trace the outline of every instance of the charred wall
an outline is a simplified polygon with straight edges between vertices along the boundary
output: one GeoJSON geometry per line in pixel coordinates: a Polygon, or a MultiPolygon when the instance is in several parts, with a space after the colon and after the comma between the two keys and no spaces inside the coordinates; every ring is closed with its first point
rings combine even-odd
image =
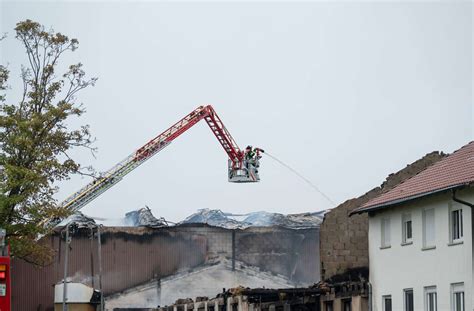
{"type": "Polygon", "coordinates": [[[349,218],[349,213],[360,206],[384,192],[388,191],[407,179],[417,174],[423,170],[446,156],[445,154],[438,152],[432,152],[404,168],[396,173],[390,174],[382,185],[371,190],[365,194],[357,198],[348,200],[326,213],[323,222],[320,227],[320,243],[321,279],[325,280],[335,276],[343,274],[355,268],[368,268],[369,264],[368,247],[368,214],[354,215],[349,218]]]}
{"type": "MultiPolygon", "coordinates": [[[[138,285],[153,278],[157,278],[173,274],[180,268],[197,266],[205,261],[206,251],[206,241],[197,239],[193,236],[179,233],[172,230],[143,230],[129,229],[122,231],[105,228],[102,238],[102,262],[103,274],[102,281],[104,294],[108,294],[138,285]]],[[[63,279],[64,263],[64,240],[58,235],[48,238],[48,242],[56,252],[56,256],[51,264],[45,267],[39,268],[20,260],[13,260],[12,277],[15,281],[12,290],[13,309],[18,311],[43,310],[53,310],[54,285],[63,279]]],[[[88,230],[74,233],[70,249],[68,269],[68,277],[73,281],[83,283],[98,288],[98,266],[97,240],[89,238],[88,230]]]]}
{"type": "MultiPolygon", "coordinates": [[[[251,228],[243,230],[231,230],[203,225],[182,225],[180,226],[154,229],[144,228],[103,228],[102,239],[102,264],[103,274],[102,281],[104,294],[109,295],[147,282],[153,279],[159,279],[175,274],[178,270],[197,267],[216,257],[222,256],[230,259],[234,258],[249,265],[256,266],[265,271],[286,276],[297,284],[318,282],[319,278],[319,229],[295,230],[274,227],[270,228],[251,228]]],[[[45,239],[57,253],[51,265],[40,268],[14,258],[12,272],[14,280],[12,293],[13,309],[17,311],[28,311],[32,310],[43,311],[53,309],[54,285],[63,279],[64,263],[64,240],[59,233],[45,239]]],[[[97,239],[91,239],[89,230],[82,230],[73,235],[69,256],[68,277],[76,282],[80,282],[98,288],[98,270],[97,239]]]]}
{"type": "Polygon", "coordinates": [[[310,284],[317,282],[320,278],[319,273],[319,229],[295,230],[284,229],[274,230],[270,228],[255,228],[251,231],[236,232],[236,259],[262,269],[283,275],[289,278],[295,283],[310,284]]]}

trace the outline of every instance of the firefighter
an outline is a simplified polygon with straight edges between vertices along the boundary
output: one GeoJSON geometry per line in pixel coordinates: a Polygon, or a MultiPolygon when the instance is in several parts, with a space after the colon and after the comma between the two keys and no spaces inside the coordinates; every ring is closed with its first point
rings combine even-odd
{"type": "Polygon", "coordinates": [[[253,150],[252,146],[247,146],[246,149],[246,154],[245,152],[246,160],[250,160],[254,159],[255,155],[256,154],[254,148],[253,150]]]}

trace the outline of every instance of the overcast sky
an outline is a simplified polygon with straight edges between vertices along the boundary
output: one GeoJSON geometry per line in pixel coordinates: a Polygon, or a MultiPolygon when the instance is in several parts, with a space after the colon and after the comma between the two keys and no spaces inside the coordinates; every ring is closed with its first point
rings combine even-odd
{"type": "MultiPolygon", "coordinates": [[[[99,77],[98,85],[82,92],[78,98],[87,108],[87,114],[71,124],[89,123],[96,139],[97,155],[95,159],[87,152],[75,152],[76,158],[84,165],[92,164],[98,171],[105,171],[199,105],[212,104],[242,149],[249,144],[262,147],[292,166],[338,203],[360,195],[382,183],[387,176],[433,150],[454,151],[474,138],[472,59],[472,6],[471,2],[439,3],[317,3],[141,2],[17,2],[1,1],[1,31],[9,35],[0,45],[0,61],[11,69],[9,102],[18,102],[21,85],[19,78],[20,64],[28,63],[25,54],[13,31],[16,22],[30,18],[80,40],[79,50],[64,58],[63,65],[81,61],[89,75],[99,77]]],[[[112,218],[122,217],[125,212],[148,205],[156,216],[162,216],[173,221],[180,220],[200,208],[210,208],[239,213],[261,210],[285,213],[316,211],[332,207],[328,201],[287,170],[269,158],[262,159],[260,184],[232,184],[227,182],[227,156],[203,121],[173,142],[170,146],[133,172],[121,182],[82,210],[89,215],[112,218]]],[[[74,178],[60,184],[59,200],[87,184],[88,178],[74,178]]]]}

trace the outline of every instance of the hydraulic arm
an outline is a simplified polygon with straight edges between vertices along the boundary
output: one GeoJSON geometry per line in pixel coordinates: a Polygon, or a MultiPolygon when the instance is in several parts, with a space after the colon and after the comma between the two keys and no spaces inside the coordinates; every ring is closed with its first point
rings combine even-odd
{"type": "Polygon", "coordinates": [[[258,182],[260,179],[258,174],[259,160],[263,151],[257,148],[247,147],[243,152],[238,146],[216,113],[212,106],[200,106],[166,130],[154,138],[106,172],[62,202],[61,205],[74,212],[80,209],[94,199],[117,183],[126,175],[149,159],[167,146],[175,139],[201,120],[205,119],[211,130],[229,157],[228,174],[230,182],[258,182]]]}

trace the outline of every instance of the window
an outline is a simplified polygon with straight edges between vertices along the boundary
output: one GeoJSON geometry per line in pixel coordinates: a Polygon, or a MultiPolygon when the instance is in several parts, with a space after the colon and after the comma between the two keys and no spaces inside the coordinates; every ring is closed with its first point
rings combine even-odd
{"type": "Polygon", "coordinates": [[[435,246],[435,210],[433,209],[428,209],[423,211],[423,248],[431,248],[435,246]]]}
{"type": "Polygon", "coordinates": [[[404,291],[404,311],[414,311],[414,307],[413,290],[411,289],[407,289],[405,290],[404,291]]]}
{"type": "Polygon", "coordinates": [[[327,301],[323,304],[325,305],[325,310],[323,311],[333,311],[333,301],[327,301]]]}
{"type": "Polygon", "coordinates": [[[351,299],[345,299],[343,300],[342,301],[342,311],[350,311],[352,310],[351,305],[351,299]]]}
{"type": "Polygon", "coordinates": [[[391,295],[385,295],[387,296],[383,296],[382,299],[383,307],[382,305],[383,311],[392,311],[392,300],[391,295]]]}
{"type": "Polygon", "coordinates": [[[386,248],[391,246],[390,237],[390,219],[388,218],[383,218],[381,224],[381,246],[382,248],[386,248]]]}
{"type": "Polygon", "coordinates": [[[412,243],[412,223],[411,216],[410,214],[406,214],[402,216],[402,242],[403,244],[407,244],[412,243]]]}
{"type": "Polygon", "coordinates": [[[429,287],[425,287],[425,311],[437,311],[437,297],[436,288],[435,286],[431,286],[429,287]]]}
{"type": "Polygon", "coordinates": [[[463,220],[462,209],[456,209],[451,211],[451,238],[452,242],[455,242],[460,240],[463,236],[463,220]]]}
{"type": "Polygon", "coordinates": [[[465,311],[464,290],[464,284],[462,283],[451,284],[452,298],[452,303],[451,303],[453,311],[465,311]]]}

